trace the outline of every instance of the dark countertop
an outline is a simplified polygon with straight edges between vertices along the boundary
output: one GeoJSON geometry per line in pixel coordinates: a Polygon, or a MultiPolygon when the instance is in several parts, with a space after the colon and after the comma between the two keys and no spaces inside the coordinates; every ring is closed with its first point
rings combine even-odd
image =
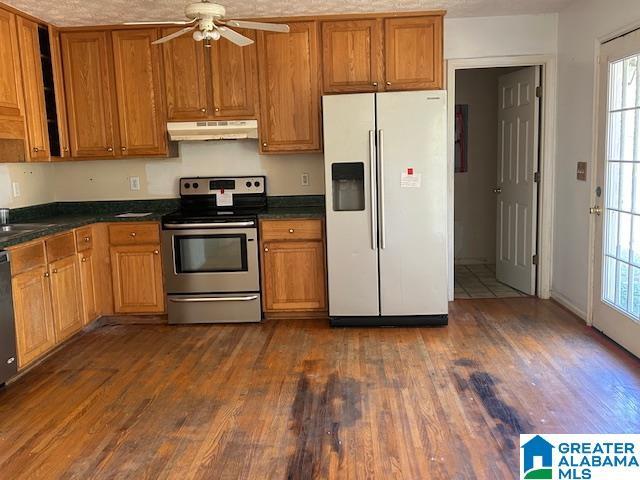
{"type": "MultiPolygon", "coordinates": [[[[26,223],[42,225],[42,228],[37,228],[32,231],[19,234],[6,241],[0,241],[0,249],[12,246],[39,238],[66,231],[86,225],[103,222],[131,222],[160,221],[163,215],[173,212],[179,208],[179,199],[168,199],[166,200],[106,201],[90,202],[61,202],[16,209],[12,209],[10,213],[10,222],[14,224],[26,223]],[[123,213],[147,213],[151,214],[143,217],[116,217],[123,213]]],[[[292,218],[323,218],[325,213],[323,196],[286,196],[284,197],[268,197],[268,208],[258,216],[265,219],[292,218]]]]}

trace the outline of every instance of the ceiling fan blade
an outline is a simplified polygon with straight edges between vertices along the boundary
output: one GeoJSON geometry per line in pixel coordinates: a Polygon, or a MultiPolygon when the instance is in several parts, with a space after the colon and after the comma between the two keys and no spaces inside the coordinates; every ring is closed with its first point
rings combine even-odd
{"type": "Polygon", "coordinates": [[[129,22],[125,22],[121,25],[133,26],[140,25],[178,25],[176,26],[183,25],[189,25],[193,24],[196,20],[191,20],[189,21],[145,21],[129,22]]]}
{"type": "Polygon", "coordinates": [[[216,26],[217,30],[219,31],[220,35],[233,43],[239,46],[245,46],[255,43],[252,39],[246,37],[224,26],[216,26]]]}
{"type": "Polygon", "coordinates": [[[269,31],[287,33],[290,31],[289,26],[285,24],[280,24],[257,22],[237,20],[227,20],[225,25],[233,27],[252,29],[269,31]]]}
{"type": "Polygon", "coordinates": [[[198,26],[196,25],[191,25],[193,26],[186,27],[166,36],[152,42],[153,45],[160,44],[164,43],[180,36],[193,30],[198,26]]]}

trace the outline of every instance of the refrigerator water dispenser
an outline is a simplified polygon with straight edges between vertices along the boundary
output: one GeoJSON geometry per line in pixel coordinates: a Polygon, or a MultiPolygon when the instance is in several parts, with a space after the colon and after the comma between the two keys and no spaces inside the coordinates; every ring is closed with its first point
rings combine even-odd
{"type": "Polygon", "coordinates": [[[352,163],[336,163],[332,164],[333,200],[333,211],[361,211],[365,209],[364,178],[364,164],[360,162],[352,163]]]}

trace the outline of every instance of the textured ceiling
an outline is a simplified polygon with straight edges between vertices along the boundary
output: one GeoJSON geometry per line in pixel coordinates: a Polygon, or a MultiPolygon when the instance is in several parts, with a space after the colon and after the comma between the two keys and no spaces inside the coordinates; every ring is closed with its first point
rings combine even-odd
{"type": "MultiPolygon", "coordinates": [[[[444,9],[448,10],[448,16],[483,16],[544,13],[557,12],[573,0],[219,0],[227,9],[227,17],[267,17],[315,14],[379,12],[444,9]]],[[[3,0],[4,2],[36,17],[59,26],[114,24],[130,21],[150,21],[183,20],[184,7],[190,0],[3,0]]]]}

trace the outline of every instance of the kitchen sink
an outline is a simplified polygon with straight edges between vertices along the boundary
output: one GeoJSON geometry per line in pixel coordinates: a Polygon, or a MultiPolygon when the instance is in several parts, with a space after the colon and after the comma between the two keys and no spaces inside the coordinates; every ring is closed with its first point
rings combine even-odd
{"type": "Polygon", "coordinates": [[[8,241],[20,235],[37,231],[45,229],[56,225],[54,224],[28,223],[22,224],[16,224],[0,225],[0,242],[8,241]]]}

